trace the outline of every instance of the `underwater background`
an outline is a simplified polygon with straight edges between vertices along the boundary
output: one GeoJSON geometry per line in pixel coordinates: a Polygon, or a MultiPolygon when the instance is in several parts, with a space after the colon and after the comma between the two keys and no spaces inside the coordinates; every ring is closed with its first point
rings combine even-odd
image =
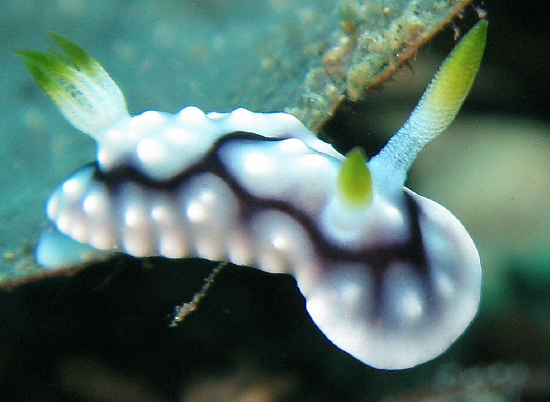
{"type": "MultiPolygon", "coordinates": [[[[13,51],[22,48],[44,49],[50,45],[45,30],[68,36],[95,57],[124,91],[132,114],[151,109],[174,112],[191,103],[205,110],[227,111],[239,106],[265,111],[297,107],[296,97],[316,54],[323,51],[343,16],[334,11],[343,2],[316,0],[89,1],[85,0],[31,1],[1,0],[0,79],[0,166],[0,394],[5,401],[424,401],[550,401],[550,122],[548,90],[550,86],[550,11],[547,2],[486,1],[474,3],[488,12],[490,24],[486,54],[478,80],[455,124],[422,152],[407,182],[412,189],[446,206],[458,216],[477,243],[485,268],[483,304],[479,316],[463,337],[443,356],[417,368],[396,372],[373,370],[333,347],[314,326],[303,308],[303,300],[291,277],[268,275],[249,268],[229,267],[221,272],[197,310],[175,329],[168,328],[174,307],[190,300],[216,264],[202,260],[173,261],[121,259],[63,276],[38,276],[31,253],[45,220],[43,205],[53,188],[73,170],[94,159],[94,142],[71,127],[39,88],[13,51]]],[[[343,151],[360,144],[373,154],[406,119],[434,71],[453,44],[454,26],[447,26],[387,81],[369,92],[360,103],[345,103],[320,132],[343,151]]],[[[453,25],[463,33],[478,16],[471,5],[453,25]]],[[[403,7],[408,1],[370,1],[373,11],[403,7]]]]}

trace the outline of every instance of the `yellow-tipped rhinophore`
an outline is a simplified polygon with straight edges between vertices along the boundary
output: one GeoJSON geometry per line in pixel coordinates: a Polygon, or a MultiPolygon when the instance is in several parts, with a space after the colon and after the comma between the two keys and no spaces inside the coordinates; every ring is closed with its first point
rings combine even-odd
{"type": "Polygon", "coordinates": [[[24,49],[16,52],[21,58],[37,82],[56,104],[67,120],[76,128],[90,135],[96,139],[106,127],[110,127],[119,119],[124,116],[128,116],[125,99],[120,89],[99,63],[80,47],[68,39],[56,34],[49,33],[50,38],[66,53],[64,54],[52,51],[46,52],[24,49]]]}
{"type": "Polygon", "coordinates": [[[488,21],[481,20],[462,38],[442,64],[424,93],[416,109],[422,114],[433,132],[440,132],[447,128],[455,118],[472,86],[480,66],[485,49],[488,21]]]}
{"type": "Polygon", "coordinates": [[[374,175],[383,181],[396,183],[391,187],[399,188],[406,178],[407,173],[418,154],[426,144],[446,129],[454,120],[471,88],[480,67],[485,47],[488,24],[487,20],[480,20],[457,44],[444,61],[428,86],[408,120],[388,142],[378,155],[373,157],[369,166],[374,175]]]}
{"type": "Polygon", "coordinates": [[[339,193],[342,198],[349,206],[359,208],[364,208],[368,206],[372,200],[372,180],[370,172],[367,166],[367,159],[362,149],[357,146],[346,155],[346,159],[342,163],[338,177],[338,187],[339,193]]]}

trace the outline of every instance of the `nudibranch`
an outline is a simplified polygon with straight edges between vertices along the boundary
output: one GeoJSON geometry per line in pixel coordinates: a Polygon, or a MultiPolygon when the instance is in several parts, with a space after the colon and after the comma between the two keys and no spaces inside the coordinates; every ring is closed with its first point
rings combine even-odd
{"type": "Polygon", "coordinates": [[[53,191],[45,210],[52,226],[41,233],[36,252],[37,263],[47,268],[60,268],[98,259],[119,252],[138,257],[161,256],[168,258],[199,257],[255,267],[270,273],[293,274],[312,320],[333,344],[369,366],[385,369],[401,369],[415,366],[439,356],[463,333],[478,311],[481,289],[481,266],[477,249],[463,225],[446,208],[404,187],[408,170],[421,149],[448,126],[456,116],[478,72],[485,46],[487,21],[481,20],[460,40],[438,70],[409,119],[380,152],[368,161],[360,149],[353,149],[346,157],[318,138],[289,113],[256,113],[240,108],[228,113],[206,113],[191,105],[174,114],[150,111],[131,117],[121,90],[97,62],[73,42],[52,33],[51,37],[66,54],[23,50],[19,53],[37,81],[73,126],[97,141],[97,161],[78,170],[53,191]]]}

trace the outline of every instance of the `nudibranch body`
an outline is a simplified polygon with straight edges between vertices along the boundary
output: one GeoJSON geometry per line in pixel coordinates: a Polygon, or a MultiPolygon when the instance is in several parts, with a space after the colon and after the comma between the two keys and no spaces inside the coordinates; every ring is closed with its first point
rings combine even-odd
{"type": "Polygon", "coordinates": [[[42,233],[36,252],[37,262],[44,267],[59,268],[121,252],[139,257],[162,256],[169,258],[200,257],[256,267],[268,272],[292,274],[306,300],[306,309],[320,330],[338,347],[367,364],[378,368],[399,369],[415,366],[441,354],[462,334],[477,312],[481,287],[481,265],[476,247],[461,223],[446,208],[403,187],[410,166],[424,145],[445,129],[453,120],[473,82],[483,55],[487,24],[483,19],[459,42],[439,70],[407,122],[369,163],[358,148],[344,157],[304,127],[297,119],[286,113],[254,113],[241,108],[229,113],[204,113],[196,107],[187,107],[175,114],[150,111],[131,117],[120,90],[99,64],[76,45],[60,36],[51,36],[69,57],[27,50],[20,52],[31,72],[67,118],[77,128],[97,140],[97,161],[76,171],[55,190],[45,207],[52,227],[42,233]]]}

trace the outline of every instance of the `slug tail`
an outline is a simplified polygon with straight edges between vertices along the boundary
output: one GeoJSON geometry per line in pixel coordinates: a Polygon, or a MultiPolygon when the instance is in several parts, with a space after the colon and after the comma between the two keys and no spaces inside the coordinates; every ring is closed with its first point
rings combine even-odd
{"type": "Polygon", "coordinates": [[[387,177],[394,176],[399,188],[404,183],[408,171],[419,153],[427,143],[444,131],[454,120],[471,88],[480,67],[485,47],[488,24],[487,20],[480,20],[457,44],[441,65],[428,86],[408,120],[388,142],[378,155],[372,158],[370,166],[375,172],[384,171],[387,177]]]}
{"type": "Polygon", "coordinates": [[[56,34],[49,33],[50,37],[65,53],[53,51],[43,52],[27,49],[16,51],[39,85],[55,103],[65,117],[74,127],[98,140],[106,129],[122,118],[129,115],[124,97],[120,89],[99,63],[80,47],[68,39],[56,34]]]}

